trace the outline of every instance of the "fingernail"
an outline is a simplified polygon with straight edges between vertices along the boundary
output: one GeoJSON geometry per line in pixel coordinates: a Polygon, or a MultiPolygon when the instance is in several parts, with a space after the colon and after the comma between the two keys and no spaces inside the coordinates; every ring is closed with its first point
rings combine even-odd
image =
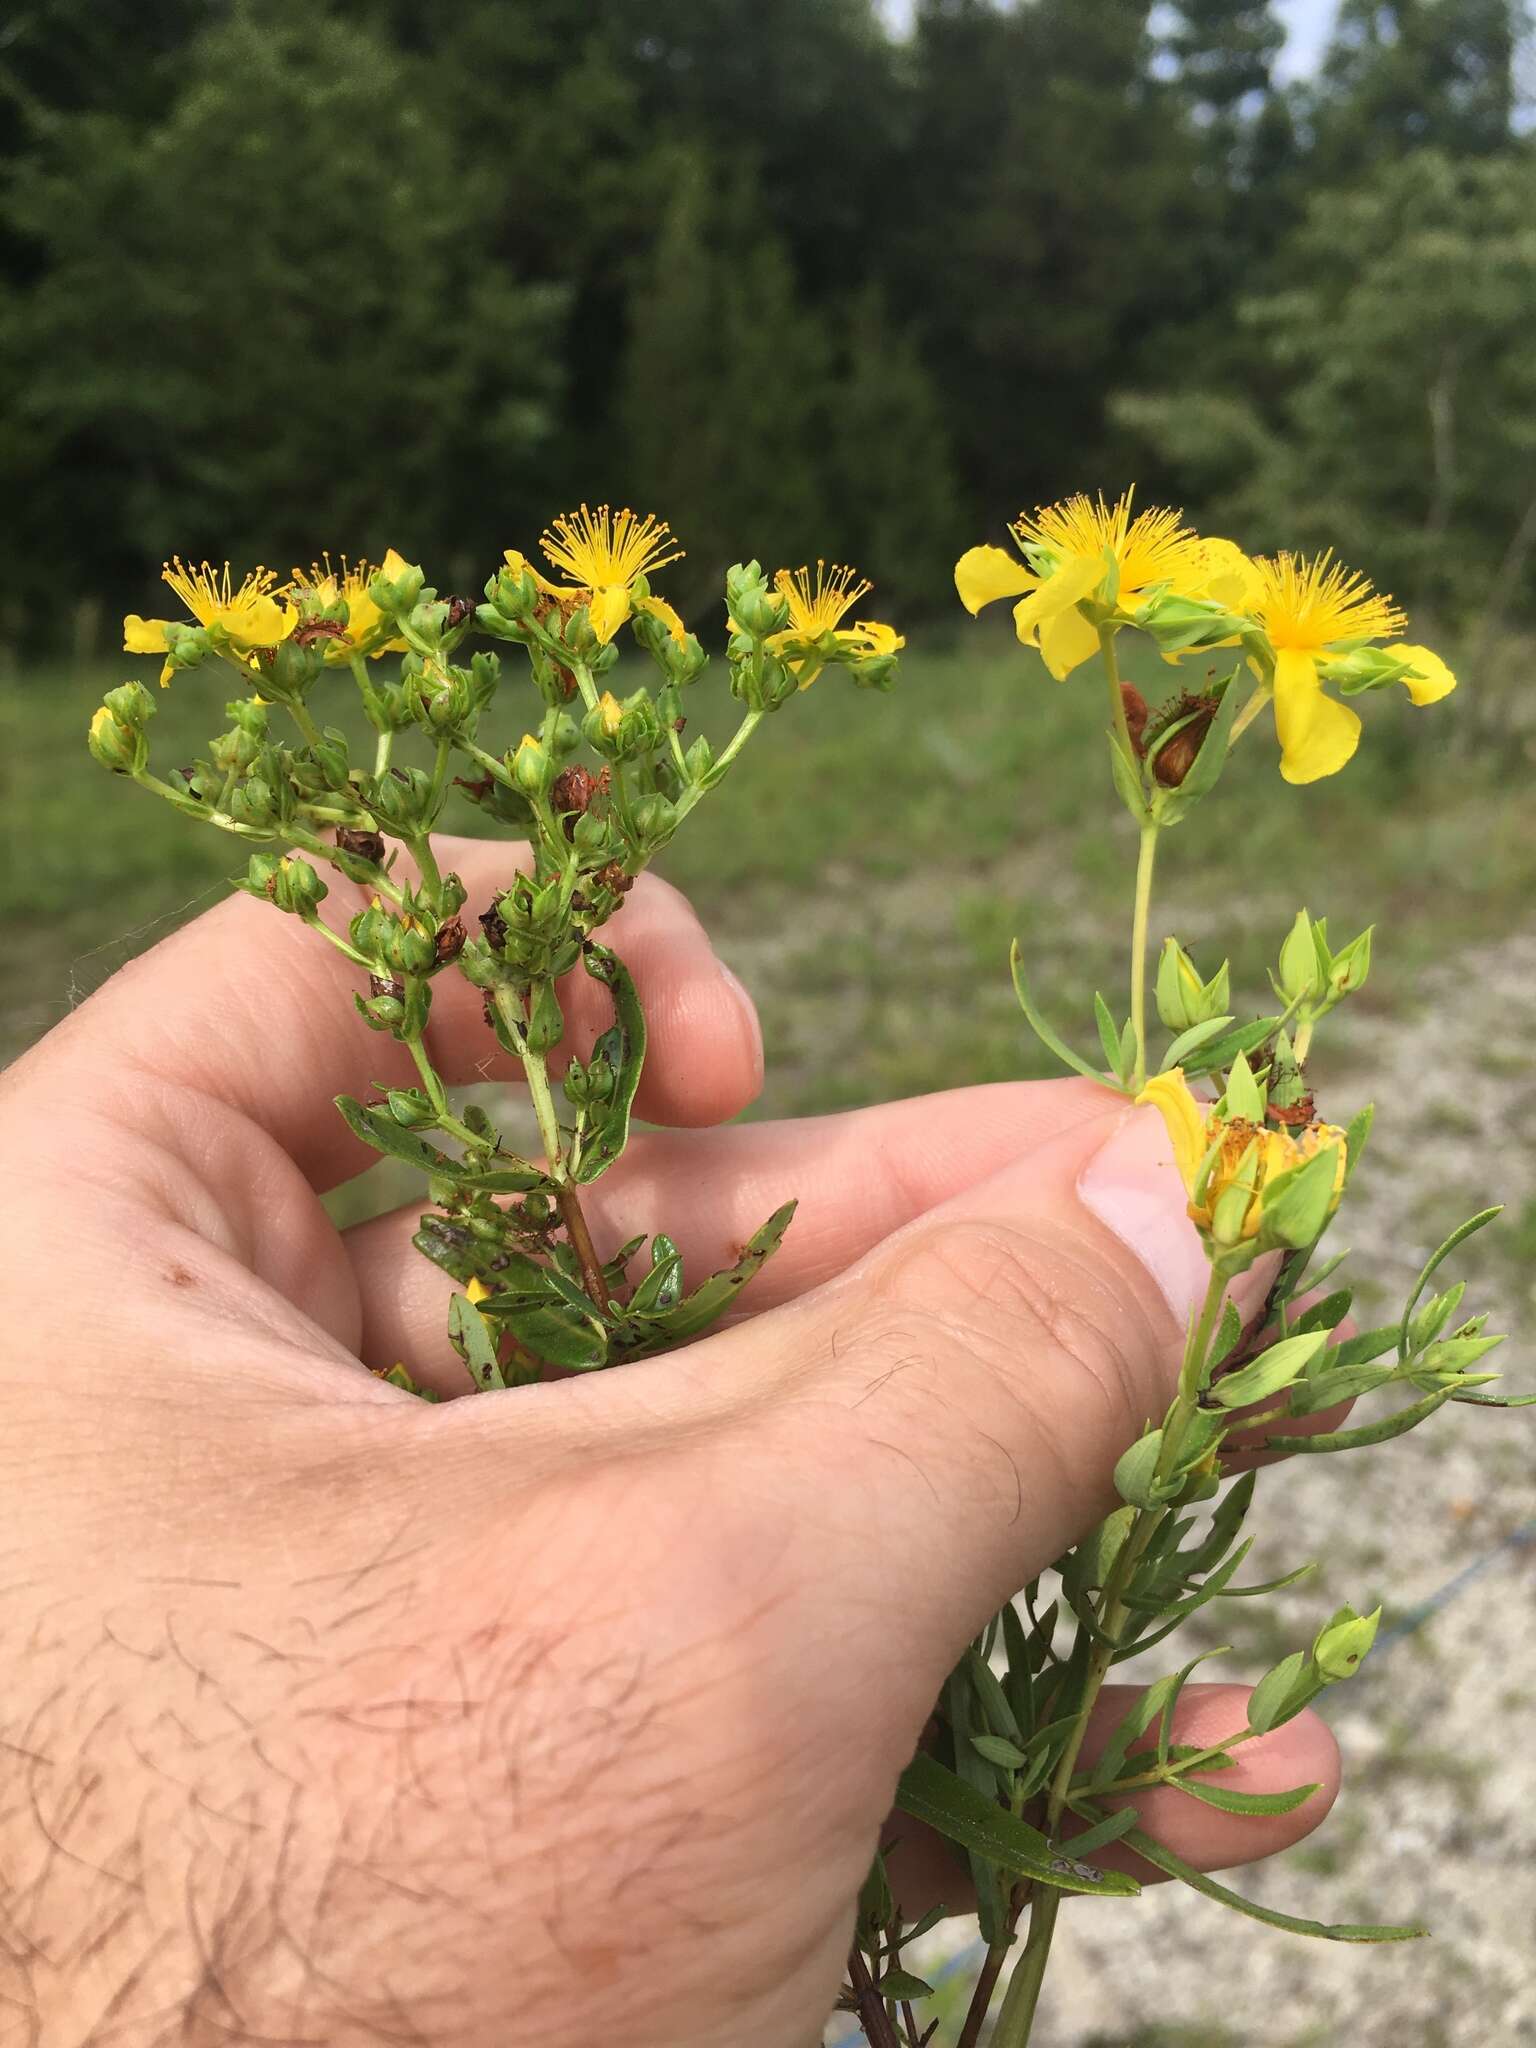
{"type": "MultiPolygon", "coordinates": [[[[1079,1179],[1078,1192],[1083,1205],[1119,1237],[1154,1278],[1180,1326],[1204,1303],[1211,1270],[1199,1235],[1187,1212],[1187,1197],[1162,1115],[1149,1105],[1132,1113],[1090,1161],[1079,1179]]],[[[1261,1306],[1271,1283],[1275,1261],[1266,1257],[1230,1284],[1229,1295],[1245,1320],[1261,1306]]]]}
{"type": "Polygon", "coordinates": [[[747,1023],[757,1078],[760,1083],[764,1073],[765,1058],[762,1029],[755,1002],[737,975],[727,966],[721,963],[720,970],[722,980],[730,990],[747,1023]]]}

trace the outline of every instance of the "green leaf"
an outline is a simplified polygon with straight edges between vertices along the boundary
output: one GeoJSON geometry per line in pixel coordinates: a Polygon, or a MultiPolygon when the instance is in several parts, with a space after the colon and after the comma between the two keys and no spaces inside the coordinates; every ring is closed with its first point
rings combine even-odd
{"type": "Polygon", "coordinates": [[[1409,1352],[1411,1327],[1415,1310],[1434,1273],[1449,1255],[1468,1239],[1502,1213],[1502,1205],[1495,1205],[1477,1213],[1458,1228],[1432,1254],[1421,1270],[1405,1306],[1399,1329],[1399,1356],[1406,1358],[1409,1352]]]}
{"type": "Polygon", "coordinates": [[[1270,1347],[1249,1363],[1215,1381],[1209,1389],[1209,1398],[1224,1408],[1236,1409],[1260,1402],[1291,1384],[1327,1346],[1328,1331],[1318,1331],[1284,1339],[1270,1347]]]}
{"type": "Polygon", "coordinates": [[[1292,1326],[1293,1334],[1302,1335],[1321,1330],[1331,1333],[1347,1316],[1352,1305],[1352,1291],[1346,1288],[1337,1290],[1314,1303],[1292,1326]]]}
{"type": "Polygon", "coordinates": [[[1090,1080],[1102,1083],[1104,1076],[1079,1058],[1052,1029],[1035,1008],[1024,977],[1020,942],[1016,939],[1011,947],[1010,964],[1014,988],[1023,1013],[1039,1040],[1067,1066],[1090,1080]]]}
{"type": "Polygon", "coordinates": [[[984,1657],[973,1647],[968,1650],[966,1660],[976,1697],[993,1732],[1015,1743],[1023,1742],[1023,1733],[1002,1684],[984,1657]]]}
{"type": "Polygon", "coordinates": [[[1253,1689],[1249,1699],[1247,1713],[1248,1725],[1257,1732],[1265,1733],[1294,1717],[1315,1693],[1315,1685],[1303,1685],[1308,1663],[1307,1653],[1299,1651],[1290,1654],[1266,1674],[1253,1689]]]}
{"type": "Polygon", "coordinates": [[[778,1248],[797,1207],[792,1200],[778,1209],[747,1243],[735,1265],[711,1276],[669,1308],[654,1310],[638,1328],[633,1341],[622,1340],[625,1358],[640,1358],[658,1350],[672,1348],[698,1335],[720,1317],[778,1248]]]}
{"type": "Polygon", "coordinates": [[[1256,1020],[1199,1049],[1199,1059],[1186,1063],[1186,1073],[1192,1074],[1211,1072],[1229,1065],[1236,1056],[1258,1050],[1274,1033],[1280,1022],[1279,1017],[1269,1017],[1256,1020]]]}
{"type": "Polygon", "coordinates": [[[1117,735],[1112,732],[1108,736],[1111,754],[1111,766],[1115,788],[1127,810],[1139,826],[1144,826],[1150,818],[1140,766],[1127,754],[1117,735]]]}
{"type": "Polygon", "coordinates": [[[1229,1015],[1211,1018],[1190,1027],[1172,1041],[1163,1058],[1162,1067],[1164,1071],[1184,1064],[1194,1052],[1217,1037],[1234,1022],[1234,1018],[1229,1015]]]}
{"type": "Polygon", "coordinates": [[[1351,1177],[1363,1152],[1373,1126],[1375,1111],[1374,1104],[1367,1104],[1351,1120],[1346,1130],[1347,1175],[1351,1177]]]}
{"type": "Polygon", "coordinates": [[[1339,1173],[1339,1146],[1330,1143],[1300,1165],[1282,1173],[1264,1187],[1261,1217],[1261,1241],[1267,1246],[1281,1246],[1300,1250],[1311,1246],[1321,1234],[1337,1204],[1336,1186],[1339,1173]]]}
{"type": "Polygon", "coordinates": [[[457,1181],[460,1171],[459,1163],[401,1126],[387,1110],[368,1107],[348,1096],[335,1097],[335,1105],[356,1136],[373,1149],[410,1165],[425,1174],[445,1174],[457,1181]]]}
{"type": "Polygon", "coordinates": [[[1294,1811],[1319,1791],[1320,1785],[1315,1783],[1272,1794],[1235,1792],[1181,1775],[1172,1780],[1182,1792],[1208,1806],[1224,1812],[1253,1816],[1285,1814],[1294,1811]]]}
{"type": "Polygon", "coordinates": [[[1127,1806],[1107,1815],[1079,1833],[1066,1838],[1064,1845],[1077,1856],[1086,1857],[1122,1837],[1136,1825],[1139,1818],[1138,1808],[1127,1806]]]}
{"type": "Polygon", "coordinates": [[[581,1128],[577,1153],[572,1163],[573,1178],[582,1186],[596,1179],[617,1161],[627,1143],[632,1107],[643,1070],[647,1041],[645,1019],[632,978],[615,952],[590,942],[582,954],[585,971],[609,989],[615,1012],[615,1024],[597,1039],[592,1058],[606,1058],[615,1076],[612,1096],[592,1113],[581,1128]]]}
{"type": "Polygon", "coordinates": [[[1162,1447],[1163,1432],[1158,1428],[1142,1437],[1122,1454],[1114,1469],[1113,1482],[1121,1498],[1134,1508],[1145,1509],[1155,1507],[1177,1490],[1177,1484],[1166,1479],[1158,1481],[1156,1470],[1162,1447]]]}
{"type": "Polygon", "coordinates": [[[676,1307],[680,1298],[683,1267],[681,1254],[671,1239],[658,1232],[652,1243],[652,1267],[636,1288],[624,1309],[625,1316],[643,1317],[663,1314],[676,1307]]]}
{"type": "Polygon", "coordinates": [[[1014,1743],[1005,1738],[986,1734],[972,1734],[969,1739],[972,1747],[987,1761],[1005,1770],[1015,1771],[1026,1766],[1028,1762],[1027,1754],[1014,1743]]]}
{"type": "Polygon", "coordinates": [[[589,1303],[585,1316],[568,1305],[543,1304],[510,1310],[498,1317],[527,1349],[545,1363],[579,1371],[591,1370],[609,1362],[609,1337],[589,1303]]]}
{"type": "Polygon", "coordinates": [[[1157,1868],[1204,1895],[1240,1913],[1286,1931],[1315,1938],[1347,1943],[1380,1943],[1422,1938],[1428,1931],[1420,1928],[1379,1925],[1328,1924],[1287,1915],[1244,1898],[1182,1861],[1170,1851],[1139,1830],[1131,1830],[1125,1838],[1129,1846],[1157,1868]]]}
{"type": "Polygon", "coordinates": [[[1265,1441],[1265,1449],[1287,1455],[1315,1455],[1369,1447],[1404,1434],[1426,1419],[1456,1394],[1453,1387],[1437,1390],[1413,1405],[1375,1423],[1340,1431],[1291,1436],[1268,1436],[1265,1441]]]}
{"type": "Polygon", "coordinates": [[[1013,1876],[1025,1877],[1071,1892],[1123,1897],[1135,1896],[1141,1888],[1129,1877],[1096,1871],[1054,1847],[1038,1830],[1000,1806],[923,1752],[913,1759],[899,1780],[895,1801],[898,1809],[935,1828],[941,1835],[1013,1876]]]}
{"type": "Polygon", "coordinates": [[[934,1995],[933,1987],[921,1978],[903,1969],[894,1967],[887,1970],[880,1982],[879,1988],[883,1999],[894,2002],[912,2002],[934,1995]]]}
{"type": "Polygon", "coordinates": [[[486,1320],[464,1294],[454,1294],[449,1304],[449,1336],[454,1348],[466,1366],[477,1388],[505,1390],[507,1384],[498,1361],[496,1340],[486,1320]]]}
{"type": "Polygon", "coordinates": [[[1101,993],[1096,993],[1094,998],[1097,1027],[1109,1070],[1124,1085],[1128,1079],[1128,1069],[1122,1064],[1122,1035],[1101,993]]]}

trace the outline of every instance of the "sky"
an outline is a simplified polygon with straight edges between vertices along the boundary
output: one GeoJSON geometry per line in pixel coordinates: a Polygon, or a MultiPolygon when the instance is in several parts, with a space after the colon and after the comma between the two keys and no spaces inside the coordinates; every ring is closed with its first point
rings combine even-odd
{"type": "MultiPolygon", "coordinates": [[[[1314,69],[1326,43],[1336,10],[1336,0],[1275,0],[1276,11],[1289,27],[1290,38],[1279,67],[1279,75],[1284,78],[1304,76],[1314,69]]],[[[880,0],[882,10],[895,28],[904,28],[911,19],[913,0],[880,0]]]]}

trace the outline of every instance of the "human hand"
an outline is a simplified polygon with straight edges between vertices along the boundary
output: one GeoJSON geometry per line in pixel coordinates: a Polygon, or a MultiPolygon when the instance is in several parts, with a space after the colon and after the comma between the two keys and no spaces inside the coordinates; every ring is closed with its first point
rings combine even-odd
{"type": "MultiPolygon", "coordinates": [[[[566,2044],[621,2039],[634,2048],[800,2048],[834,2001],[859,1886],[893,1793],[950,1663],[991,1612],[1110,1507],[1114,1457],[1170,1393],[1187,1296],[1206,1276],[1157,1119],[1074,1082],[968,1090],[823,1121],[644,1136],[593,1195],[594,1227],[613,1242],[662,1219],[693,1266],[720,1262],[775,1203],[797,1193],[802,1209],[737,1325],[685,1351],[612,1372],[429,1409],[362,1372],[358,1358],[450,1387],[442,1277],[407,1247],[417,1209],[337,1234],[316,1194],[367,1163],[329,1101],[364,1078],[408,1081],[403,1052],[351,1015],[348,968],[293,925],[236,899],[129,967],[0,1081],[5,1223],[0,1269],[10,1340],[0,1374],[7,1557],[0,1575],[0,2007],[39,2048],[89,2042],[566,2044]]],[[[619,933],[653,1023],[645,1116],[696,1125],[733,1114],[759,1083],[756,1023],[679,897],[643,881],[619,933]]],[[[1231,1786],[1323,1785],[1299,1813],[1261,1820],[1145,1803],[1143,1823],[1206,1868],[1271,1852],[1315,1825],[1337,1784],[1331,1739],[1310,1714],[1241,1750],[1231,1786]]],[[[433,1020],[436,1064],[455,1081],[504,1074],[471,991],[442,984],[433,1020]]],[[[503,845],[445,844],[478,903],[511,857],[503,845]]],[[[1230,1688],[1191,1688],[1185,1714],[1232,1726],[1230,1688]]]]}

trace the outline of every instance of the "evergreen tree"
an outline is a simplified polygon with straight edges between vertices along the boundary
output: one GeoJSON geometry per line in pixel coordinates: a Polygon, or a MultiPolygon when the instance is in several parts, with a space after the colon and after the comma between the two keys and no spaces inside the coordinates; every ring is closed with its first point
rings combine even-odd
{"type": "Polygon", "coordinates": [[[1514,110],[1516,53],[1531,24],[1526,0],[1341,0],[1335,33],[1325,61],[1316,99],[1317,175],[1323,183],[1349,178],[1380,163],[1384,150],[1432,146],[1457,156],[1500,150],[1509,138],[1514,110]]]}

